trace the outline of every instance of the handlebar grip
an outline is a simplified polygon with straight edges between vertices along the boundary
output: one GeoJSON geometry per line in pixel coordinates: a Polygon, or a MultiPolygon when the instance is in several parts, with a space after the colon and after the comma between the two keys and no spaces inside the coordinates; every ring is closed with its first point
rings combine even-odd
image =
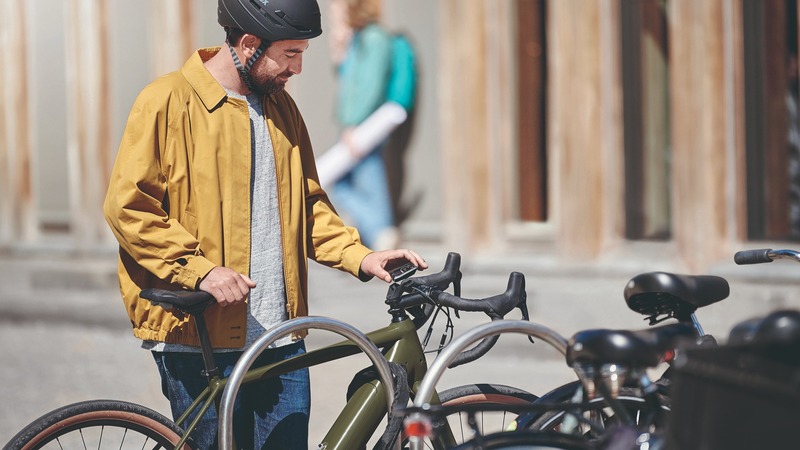
{"type": "Polygon", "coordinates": [[[468,299],[460,297],[444,292],[437,292],[437,298],[438,302],[446,306],[452,307],[460,311],[477,312],[483,312],[494,318],[501,318],[506,314],[522,303],[523,303],[526,296],[525,291],[525,280],[524,275],[518,272],[514,272],[510,274],[506,291],[504,293],[482,299],[468,299]]]}
{"type": "Polygon", "coordinates": [[[461,258],[460,254],[451,251],[447,256],[443,270],[437,273],[424,276],[415,277],[405,280],[404,284],[420,286],[422,285],[434,287],[435,289],[444,290],[448,288],[451,283],[457,280],[460,274],[460,268],[461,258]]]}
{"type": "Polygon", "coordinates": [[[754,249],[752,250],[746,250],[737,252],[734,256],[734,260],[736,264],[741,265],[768,263],[773,261],[769,254],[773,249],[754,249]]]}

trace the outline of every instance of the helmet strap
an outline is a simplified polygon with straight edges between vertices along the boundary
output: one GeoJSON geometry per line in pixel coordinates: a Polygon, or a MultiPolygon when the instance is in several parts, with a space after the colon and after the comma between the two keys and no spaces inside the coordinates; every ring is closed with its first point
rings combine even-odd
{"type": "Polygon", "coordinates": [[[255,50],[254,54],[250,57],[245,65],[242,64],[238,56],[230,44],[228,46],[230,52],[235,66],[238,72],[240,77],[243,82],[251,92],[256,92],[258,91],[253,82],[250,72],[252,67],[269,45],[262,39],[259,47],[255,50]]]}

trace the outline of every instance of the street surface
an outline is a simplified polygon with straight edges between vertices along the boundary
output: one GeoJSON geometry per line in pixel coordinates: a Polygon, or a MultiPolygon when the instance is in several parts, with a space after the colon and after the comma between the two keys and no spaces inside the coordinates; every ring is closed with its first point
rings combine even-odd
{"type": "MultiPolygon", "coordinates": [[[[168,404],[160,393],[160,383],[152,358],[132,335],[116,289],[113,257],[106,256],[74,262],[64,256],[48,260],[28,255],[6,256],[0,258],[0,405],[0,443],[5,443],[26,424],[50,410],[72,402],[99,398],[118,399],[139,403],[169,416],[168,404]]],[[[464,260],[463,297],[477,298],[504,292],[509,271],[518,270],[526,274],[529,309],[533,320],[567,336],[583,328],[645,328],[642,318],[628,310],[621,295],[625,284],[632,275],[649,270],[670,270],[650,264],[605,270],[509,258],[485,259],[470,264],[464,260]]],[[[437,386],[442,389],[467,383],[490,382],[511,385],[539,394],[575,378],[555,350],[541,341],[532,346],[523,335],[502,336],[496,348],[479,361],[448,371],[437,386]]],[[[706,331],[724,341],[731,326],[741,320],[785,307],[800,308],[798,281],[791,270],[800,273],[800,267],[771,267],[767,270],[723,266],[715,270],[730,280],[732,297],[697,313],[706,331]]],[[[339,319],[367,332],[386,325],[389,319],[384,302],[387,284],[376,280],[363,284],[348,275],[311,263],[311,314],[339,319]]],[[[311,448],[315,446],[344,403],[346,388],[354,372],[370,364],[364,355],[312,368],[311,448]]],[[[456,336],[489,320],[480,314],[462,313],[462,319],[455,319],[456,336]]],[[[310,350],[341,338],[330,332],[312,329],[307,345],[310,350]]],[[[431,273],[441,269],[444,257],[427,250],[431,273]]],[[[430,341],[439,342],[441,326],[430,341]]]]}

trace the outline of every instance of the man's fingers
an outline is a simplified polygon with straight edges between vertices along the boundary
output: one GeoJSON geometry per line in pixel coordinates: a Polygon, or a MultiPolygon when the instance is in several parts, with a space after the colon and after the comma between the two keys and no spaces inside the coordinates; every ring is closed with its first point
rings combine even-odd
{"type": "Polygon", "coordinates": [[[245,300],[250,291],[251,287],[255,287],[255,283],[248,277],[228,268],[222,267],[217,267],[211,270],[200,284],[198,288],[212,294],[218,303],[222,306],[241,302],[245,300]]]}
{"type": "Polygon", "coordinates": [[[428,268],[428,264],[423,257],[417,254],[418,253],[412,250],[407,251],[412,254],[414,258],[413,262],[420,270],[424,270],[428,268]]]}
{"type": "Polygon", "coordinates": [[[255,283],[252,279],[245,275],[241,274],[240,275],[241,279],[244,280],[245,283],[247,287],[251,289],[255,287],[256,287],[256,281],[255,283]]]}

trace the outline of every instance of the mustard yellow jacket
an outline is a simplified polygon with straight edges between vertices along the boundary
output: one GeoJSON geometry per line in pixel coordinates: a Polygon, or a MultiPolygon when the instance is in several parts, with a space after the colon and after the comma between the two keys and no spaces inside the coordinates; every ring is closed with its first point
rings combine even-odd
{"type": "MultiPolygon", "coordinates": [[[[198,339],[189,318],[163,309],[139,298],[140,290],[151,287],[193,290],[214,266],[224,266],[248,275],[250,250],[251,137],[248,107],[244,101],[230,97],[202,64],[220,49],[199,49],[180,70],[157,79],[141,92],[133,106],[122,138],[104,205],[105,216],[120,245],[118,274],[121,292],[136,338],[197,345],[198,339]]],[[[344,225],[319,184],[310,139],[299,110],[287,92],[264,97],[265,114],[274,149],[277,177],[287,307],[290,318],[307,315],[307,258],[358,276],[362,259],[371,251],[361,244],[356,230],[344,225]]],[[[239,348],[245,343],[246,304],[223,308],[212,306],[206,314],[214,348],[239,348]]]]}

